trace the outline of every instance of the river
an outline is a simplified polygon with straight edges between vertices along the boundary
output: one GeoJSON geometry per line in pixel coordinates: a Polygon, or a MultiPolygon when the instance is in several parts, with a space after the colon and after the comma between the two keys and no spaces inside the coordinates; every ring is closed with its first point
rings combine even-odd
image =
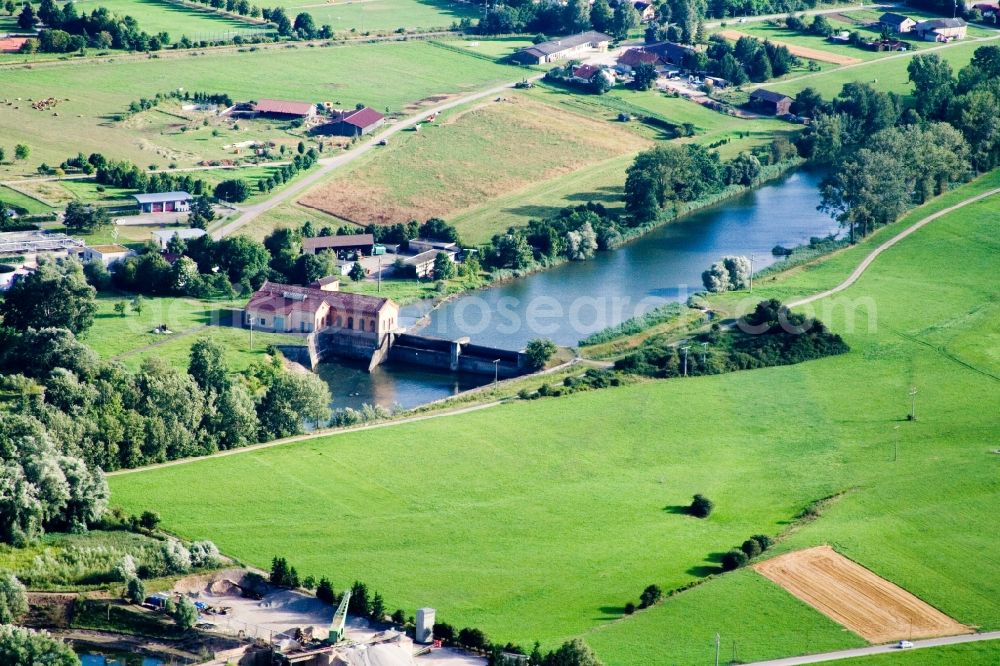
{"type": "MultiPolygon", "coordinates": [[[[451,339],[468,335],[474,343],[509,349],[522,349],[531,338],[546,337],[561,345],[572,346],[585,336],[668,302],[684,302],[689,295],[702,289],[701,273],[723,255],[753,255],[755,271],[778,261],[770,252],[776,244],[791,247],[807,243],[810,237],[837,232],[838,226],[830,217],[817,211],[821,173],[802,169],[759,188],[701,210],[655,230],[614,251],[600,252],[589,261],[566,263],[555,268],[456,298],[432,310],[420,334],[451,339]]],[[[320,366],[319,373],[331,385],[335,407],[356,407],[365,402],[389,406],[397,404],[407,408],[445,397],[489,380],[386,366],[369,375],[362,368],[333,363],[320,366]]],[[[399,322],[407,327],[427,315],[431,305],[423,302],[403,307],[399,322]]]]}

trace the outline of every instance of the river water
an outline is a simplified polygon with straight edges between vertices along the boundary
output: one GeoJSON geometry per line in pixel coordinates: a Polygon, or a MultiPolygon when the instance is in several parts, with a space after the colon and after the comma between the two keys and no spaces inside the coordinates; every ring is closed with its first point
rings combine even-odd
{"type": "MultiPolygon", "coordinates": [[[[613,252],[600,252],[589,261],[573,262],[494,287],[461,296],[434,309],[419,334],[450,339],[467,336],[475,343],[509,349],[522,349],[531,338],[546,337],[561,345],[572,346],[585,336],[668,302],[684,302],[689,295],[702,289],[701,273],[723,255],[753,255],[755,271],[777,261],[770,251],[776,244],[791,247],[807,243],[810,237],[837,232],[837,225],[828,215],[818,212],[820,172],[801,170],[762,187],[704,209],[644,235],[613,252]]],[[[320,366],[319,373],[331,385],[335,408],[371,403],[387,406],[398,404],[407,408],[445,397],[489,380],[479,377],[459,377],[449,374],[386,366],[369,375],[361,368],[336,363],[320,366]]],[[[431,305],[425,301],[402,308],[399,322],[407,327],[426,315],[431,305]]]]}

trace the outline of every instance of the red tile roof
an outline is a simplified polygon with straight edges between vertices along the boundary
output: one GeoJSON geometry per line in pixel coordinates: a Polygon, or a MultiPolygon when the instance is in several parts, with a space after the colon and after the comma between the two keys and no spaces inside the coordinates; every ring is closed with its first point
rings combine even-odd
{"type": "Polygon", "coordinates": [[[576,77],[588,80],[592,78],[600,69],[594,65],[584,64],[583,65],[579,65],[573,68],[573,75],[576,77]]]}
{"type": "Polygon", "coordinates": [[[628,50],[619,57],[617,62],[622,65],[634,68],[640,64],[650,64],[656,66],[659,62],[659,55],[646,51],[640,48],[633,48],[628,50]]]}
{"type": "Polygon", "coordinates": [[[364,107],[361,109],[341,112],[333,118],[334,122],[344,122],[363,129],[367,128],[376,124],[384,119],[384,115],[368,107],[364,107]]]}
{"type": "Polygon", "coordinates": [[[391,303],[390,299],[349,293],[324,291],[320,289],[272,282],[267,281],[258,289],[247,303],[246,309],[278,314],[285,314],[296,311],[316,313],[324,302],[329,304],[334,310],[367,316],[376,316],[386,304],[391,303]]]}
{"type": "Polygon", "coordinates": [[[256,104],[254,108],[258,113],[272,113],[290,115],[307,116],[315,111],[314,105],[306,102],[298,102],[267,99],[261,99],[256,104]]]}

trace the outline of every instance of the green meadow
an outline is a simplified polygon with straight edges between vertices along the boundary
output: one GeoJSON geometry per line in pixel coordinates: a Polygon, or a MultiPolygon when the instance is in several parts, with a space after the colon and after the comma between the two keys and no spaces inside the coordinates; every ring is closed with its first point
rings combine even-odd
{"type": "MultiPolygon", "coordinates": [[[[33,148],[29,160],[0,166],[0,179],[33,172],[40,163],[58,164],[75,152],[98,152],[144,164],[188,166],[202,159],[197,146],[186,139],[165,135],[157,124],[149,132],[112,119],[114,115],[126,111],[131,101],[178,89],[228,94],[235,100],[253,100],[266,97],[317,102],[330,101],[343,108],[362,103],[383,111],[408,113],[414,104],[435,96],[467,92],[518,78],[517,69],[422,42],[410,42],[342,47],[310,47],[295,45],[286,48],[216,52],[200,56],[198,51],[167,53],[158,58],[115,62],[92,62],[3,71],[4,98],[39,99],[57,95],[61,100],[53,112],[33,110],[25,101],[4,106],[0,119],[0,136],[17,136],[33,148]]],[[[229,137],[204,137],[208,142],[229,143],[229,137]]]]}
{"type": "MultiPolygon", "coordinates": [[[[317,439],[285,446],[111,478],[113,503],[133,512],[151,507],[161,513],[166,527],[187,538],[213,538],[226,553],[265,568],[273,555],[287,556],[302,574],[327,575],[341,588],[358,578],[383,593],[390,608],[433,605],[444,622],[480,627],[496,640],[551,645],[582,634],[607,664],[708,663],[717,631],[743,662],[858,645],[863,642],[748,570],[719,576],[719,555],[755,532],[784,537],[773,553],[827,543],[964,623],[987,629],[1000,628],[1000,586],[990,555],[1000,544],[993,526],[999,457],[991,452],[1000,422],[1000,363],[994,351],[1000,307],[990,275],[998,252],[995,196],[935,221],[879,257],[855,286],[811,307],[851,345],[850,353],[800,365],[682,380],[653,381],[566,397],[514,403],[475,413],[317,439]],[[630,617],[622,608],[652,582],[668,590],[699,581],[700,585],[630,617]],[[699,491],[714,499],[717,508],[706,521],[685,516],[680,509],[699,491]],[[811,523],[794,520],[812,502],[834,495],[838,497],[811,523]],[[214,502],[205,504],[195,493],[163,493],[166,489],[212,484],[214,502]],[[918,387],[917,421],[906,420],[912,386],[918,387]]],[[[753,300],[807,294],[840,282],[876,242],[877,237],[814,266],[756,287],[753,300]]],[[[998,172],[948,194],[908,219],[914,221],[928,212],[1000,184],[998,172]]],[[[733,309],[741,293],[719,304],[733,309]]],[[[903,228],[905,219],[879,237],[903,228]]]]}
{"type": "Polygon", "coordinates": [[[206,41],[231,38],[237,34],[248,36],[263,30],[265,26],[221,15],[202,4],[203,9],[184,6],[169,0],[81,0],[75,4],[79,12],[89,13],[99,7],[105,7],[114,14],[132,16],[138,23],[141,29],[151,34],[165,32],[175,41],[185,36],[194,41],[206,41]]]}
{"type": "MultiPolygon", "coordinates": [[[[785,81],[765,85],[769,89],[792,95],[806,87],[812,87],[828,98],[836,95],[846,83],[855,81],[870,83],[878,89],[900,93],[910,93],[911,87],[908,78],[907,66],[914,56],[928,53],[926,50],[895,54],[857,65],[846,66],[814,74],[807,74],[785,81]]],[[[994,43],[991,41],[965,41],[953,43],[945,47],[932,51],[948,62],[955,73],[969,63],[976,48],[994,43]]]]}
{"type": "Polygon", "coordinates": [[[227,367],[235,372],[245,370],[253,360],[262,358],[268,345],[298,345],[303,342],[298,336],[255,332],[253,336],[253,349],[250,348],[250,332],[233,324],[233,316],[238,319],[244,300],[214,301],[189,298],[161,297],[144,297],[141,314],[130,306],[123,317],[114,311],[114,305],[120,301],[131,302],[132,295],[104,294],[98,300],[98,309],[93,326],[82,336],[82,341],[90,347],[104,360],[119,360],[129,368],[135,369],[149,356],[160,358],[178,369],[187,369],[191,346],[201,337],[209,337],[224,346],[227,367]],[[165,324],[172,333],[166,334],[155,334],[152,329],[165,324]]]}
{"type": "Polygon", "coordinates": [[[359,34],[394,31],[400,28],[412,31],[439,29],[447,29],[464,18],[477,19],[482,12],[476,5],[456,0],[280,0],[275,4],[283,7],[292,19],[298,12],[310,12],[317,25],[328,24],[337,32],[351,32],[359,34]]]}

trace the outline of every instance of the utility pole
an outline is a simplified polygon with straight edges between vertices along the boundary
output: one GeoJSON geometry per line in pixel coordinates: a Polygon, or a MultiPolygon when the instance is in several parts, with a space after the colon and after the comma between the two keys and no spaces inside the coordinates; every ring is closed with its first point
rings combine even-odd
{"type": "Polygon", "coordinates": [[[379,254],[378,267],[378,290],[379,294],[381,292],[382,264],[382,256],[383,255],[379,254]]]}
{"type": "Polygon", "coordinates": [[[498,389],[498,365],[501,359],[497,359],[493,361],[493,363],[495,368],[495,372],[494,391],[496,393],[498,389]]]}
{"type": "Polygon", "coordinates": [[[680,349],[684,352],[683,367],[683,374],[686,378],[687,374],[687,369],[688,351],[690,348],[689,346],[685,346],[680,349]]]}
{"type": "Polygon", "coordinates": [[[703,372],[707,368],[707,364],[706,360],[707,354],[707,350],[709,343],[707,342],[702,342],[701,344],[703,347],[702,354],[702,358],[703,372]]]}
{"type": "Polygon", "coordinates": [[[720,656],[720,650],[721,638],[719,632],[716,635],[715,645],[716,649],[715,654],[715,666],[719,666],[720,656]]]}
{"type": "Polygon", "coordinates": [[[253,347],[253,317],[251,316],[249,317],[250,329],[250,350],[252,353],[253,347]]]}
{"type": "Polygon", "coordinates": [[[911,398],[911,408],[910,413],[908,417],[910,421],[916,421],[915,408],[915,398],[919,390],[915,387],[911,387],[909,394],[911,398]]]}
{"type": "Polygon", "coordinates": [[[749,256],[750,265],[749,286],[749,293],[752,294],[753,288],[753,266],[755,258],[754,253],[749,256]]]}

